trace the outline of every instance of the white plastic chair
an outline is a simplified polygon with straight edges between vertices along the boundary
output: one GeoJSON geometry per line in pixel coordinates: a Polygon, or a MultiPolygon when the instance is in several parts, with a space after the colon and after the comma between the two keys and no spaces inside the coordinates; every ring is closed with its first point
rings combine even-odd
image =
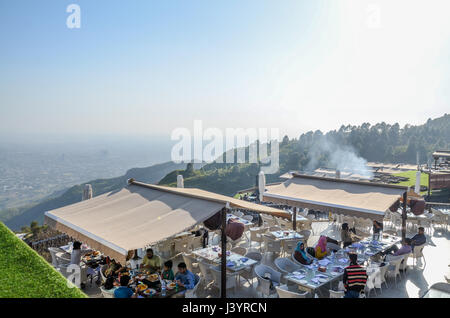
{"type": "MultiPolygon", "coordinates": [[[[210,268],[213,278],[214,284],[217,288],[221,289],[221,272],[220,268],[212,266],[210,268]]],[[[236,293],[236,279],[237,273],[235,273],[231,274],[227,272],[226,275],[226,289],[228,289],[233,288],[235,293],[236,293]]]]}
{"type": "Polygon", "coordinates": [[[257,252],[249,252],[244,256],[246,257],[253,260],[257,261],[257,263],[243,270],[239,271],[239,276],[243,278],[249,282],[252,286],[253,288],[253,279],[255,278],[255,274],[254,269],[261,261],[263,257],[261,253],[257,252]]]}
{"type": "Polygon", "coordinates": [[[251,242],[255,242],[259,243],[259,250],[261,250],[261,246],[264,241],[262,234],[265,230],[266,229],[260,228],[251,228],[249,229],[250,233],[250,245],[251,247],[251,242]]]}
{"type": "Polygon", "coordinates": [[[375,287],[378,288],[382,289],[382,283],[386,283],[385,284],[388,289],[389,287],[386,280],[386,273],[389,267],[388,263],[387,265],[386,263],[385,266],[380,267],[379,281],[375,281],[375,287]]]}
{"type": "Polygon", "coordinates": [[[298,239],[291,239],[287,240],[283,240],[281,244],[283,249],[283,252],[287,254],[287,255],[291,255],[294,251],[297,245],[300,240],[298,239]]]}
{"type": "Polygon", "coordinates": [[[274,263],[278,270],[283,274],[283,279],[284,277],[284,276],[295,271],[299,270],[301,267],[298,263],[294,263],[290,258],[279,258],[275,259],[274,263]]]}
{"type": "Polygon", "coordinates": [[[59,264],[58,265],[58,261],[56,257],[56,253],[62,252],[58,249],[53,247],[48,247],[48,251],[50,252],[52,260],[52,263],[53,267],[57,268],[59,264]]]}
{"type": "Polygon", "coordinates": [[[281,251],[281,241],[275,240],[266,235],[263,236],[264,239],[265,251],[279,254],[281,251]]]}
{"type": "Polygon", "coordinates": [[[345,294],[345,292],[343,291],[335,291],[330,289],[329,291],[330,297],[328,298],[343,298],[345,294]]]}
{"type": "Polygon", "coordinates": [[[210,265],[204,262],[200,261],[198,262],[201,275],[203,277],[203,281],[207,284],[213,280],[213,277],[210,269],[210,265]]]}
{"type": "Polygon", "coordinates": [[[278,226],[278,225],[273,217],[274,216],[269,215],[261,214],[260,215],[265,225],[269,227],[274,226],[278,226]]]}
{"type": "Polygon", "coordinates": [[[109,290],[104,289],[103,285],[102,287],[101,285],[100,288],[102,294],[104,298],[114,298],[114,292],[116,289],[116,287],[113,288],[109,290]]]}
{"type": "Polygon", "coordinates": [[[71,255],[65,252],[58,252],[56,253],[55,254],[56,259],[59,267],[61,265],[66,265],[70,264],[71,260],[71,255]]]}
{"type": "Polygon", "coordinates": [[[255,273],[257,277],[258,281],[258,285],[257,290],[264,296],[269,296],[277,291],[275,289],[270,289],[271,281],[274,287],[281,285],[281,273],[275,270],[270,267],[265,265],[260,264],[254,267],[255,273]],[[270,275],[270,279],[264,278],[268,274],[270,275]]]}
{"type": "Polygon", "coordinates": [[[235,213],[234,211],[234,215],[238,217],[243,217],[244,215],[244,213],[240,211],[236,211],[235,213]]]}
{"type": "Polygon", "coordinates": [[[307,242],[309,238],[311,235],[311,231],[309,230],[302,230],[298,233],[304,237],[303,240],[305,244],[305,246],[307,246],[307,242]]]}
{"type": "Polygon", "coordinates": [[[202,282],[202,278],[200,277],[198,282],[197,283],[194,287],[193,289],[187,290],[185,294],[185,298],[199,298],[197,294],[197,292],[199,287],[202,282]]]}
{"type": "Polygon", "coordinates": [[[390,268],[386,271],[386,275],[392,277],[394,277],[396,286],[397,284],[396,277],[399,276],[401,277],[400,271],[400,267],[401,263],[403,260],[403,256],[399,256],[395,257],[395,256],[389,259],[389,264],[384,265],[389,267],[390,268]]]}
{"type": "Polygon", "coordinates": [[[416,260],[419,259],[423,258],[423,260],[426,265],[426,261],[425,258],[423,254],[423,250],[426,244],[421,244],[423,245],[414,246],[414,248],[413,252],[411,256],[413,259],[413,266],[417,265],[416,260]]]}
{"type": "Polygon", "coordinates": [[[365,291],[366,297],[369,297],[370,295],[370,291],[374,289],[375,295],[377,295],[376,290],[376,285],[375,287],[377,277],[379,276],[380,272],[381,271],[377,269],[370,273],[368,273],[367,281],[366,282],[365,291]]]}
{"type": "Polygon", "coordinates": [[[279,298],[306,298],[309,293],[307,291],[303,293],[299,293],[291,291],[288,290],[288,286],[286,285],[280,285],[282,286],[277,286],[275,287],[278,294],[279,298]]]}
{"type": "Polygon", "coordinates": [[[183,259],[186,264],[187,269],[192,272],[197,274],[201,272],[200,271],[199,265],[197,259],[190,254],[184,253],[182,255],[183,259]]]}

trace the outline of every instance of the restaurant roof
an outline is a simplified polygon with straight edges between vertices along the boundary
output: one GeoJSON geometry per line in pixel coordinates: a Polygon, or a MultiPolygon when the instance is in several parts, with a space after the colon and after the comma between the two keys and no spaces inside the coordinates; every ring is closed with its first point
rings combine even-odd
{"type": "Polygon", "coordinates": [[[433,152],[432,156],[437,158],[440,157],[446,158],[450,158],[450,151],[444,150],[440,150],[433,152]]]}
{"type": "Polygon", "coordinates": [[[267,186],[262,199],[267,202],[275,202],[300,207],[356,216],[375,219],[382,219],[386,210],[393,205],[408,188],[407,187],[352,180],[321,177],[306,175],[294,174],[292,178],[279,185],[267,186]]]}
{"type": "Polygon", "coordinates": [[[45,222],[56,229],[67,234],[72,237],[83,242],[120,262],[125,262],[128,251],[152,245],[171,237],[192,227],[199,223],[203,222],[218,212],[229,203],[231,208],[239,208],[264,213],[282,216],[288,213],[274,208],[263,206],[198,189],[188,188],[173,188],[153,185],[132,181],[125,188],[102,195],[45,213],[45,222]]]}

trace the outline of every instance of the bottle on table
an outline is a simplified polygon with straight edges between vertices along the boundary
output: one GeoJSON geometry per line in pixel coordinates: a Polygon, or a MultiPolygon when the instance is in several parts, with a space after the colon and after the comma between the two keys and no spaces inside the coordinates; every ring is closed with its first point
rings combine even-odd
{"type": "Polygon", "coordinates": [[[164,280],[161,280],[161,294],[164,298],[166,295],[166,285],[164,280]]]}

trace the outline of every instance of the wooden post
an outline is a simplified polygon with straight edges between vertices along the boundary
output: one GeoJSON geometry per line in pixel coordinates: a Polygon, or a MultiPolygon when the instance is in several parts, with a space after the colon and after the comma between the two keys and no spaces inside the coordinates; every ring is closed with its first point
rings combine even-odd
{"type": "Polygon", "coordinates": [[[296,219],[297,217],[297,207],[294,207],[293,214],[293,230],[296,231],[297,225],[296,219]]]}
{"type": "Polygon", "coordinates": [[[405,191],[405,192],[403,195],[403,202],[402,219],[402,241],[403,245],[405,243],[406,233],[406,224],[407,214],[406,210],[407,206],[407,191],[405,191]]]}
{"type": "Polygon", "coordinates": [[[226,222],[228,209],[227,208],[223,208],[221,212],[222,214],[222,219],[221,240],[221,298],[226,298],[226,246],[227,242],[226,233],[226,222]]]}

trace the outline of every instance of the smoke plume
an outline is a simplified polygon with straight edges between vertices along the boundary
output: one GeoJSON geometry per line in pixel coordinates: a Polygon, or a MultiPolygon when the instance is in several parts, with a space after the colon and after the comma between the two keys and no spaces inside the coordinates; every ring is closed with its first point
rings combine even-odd
{"type": "Polygon", "coordinates": [[[367,161],[363,158],[357,155],[353,147],[349,145],[345,145],[331,137],[325,135],[315,140],[311,145],[309,149],[309,161],[305,169],[307,171],[311,172],[320,167],[325,167],[360,175],[366,178],[373,179],[373,173],[367,166],[367,161]]]}

